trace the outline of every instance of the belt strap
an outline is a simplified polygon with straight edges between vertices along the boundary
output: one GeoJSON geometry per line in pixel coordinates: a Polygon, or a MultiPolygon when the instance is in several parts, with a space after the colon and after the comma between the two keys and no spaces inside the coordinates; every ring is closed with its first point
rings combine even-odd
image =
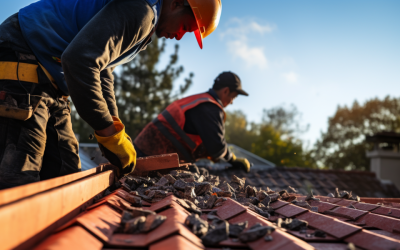
{"type": "Polygon", "coordinates": [[[38,65],[31,64],[25,63],[19,63],[18,77],[17,78],[17,73],[16,75],[18,63],[16,62],[6,62],[2,61],[4,62],[0,62],[0,80],[13,80],[18,81],[19,76],[20,81],[30,82],[38,84],[38,78],[37,69],[38,65]]]}
{"type": "MultiPolygon", "coordinates": [[[[0,80],[11,80],[29,82],[39,84],[37,69],[40,66],[43,71],[53,86],[54,88],[58,90],[58,86],[56,84],[54,79],[46,69],[39,63],[38,64],[40,65],[19,62],[21,63],[16,62],[0,61],[0,80]],[[18,78],[17,75],[17,68],[18,66],[18,78]]],[[[68,98],[68,96],[63,96],[63,98],[68,98]]]]}
{"type": "Polygon", "coordinates": [[[194,160],[190,152],[186,149],[182,143],[178,140],[169,132],[168,128],[163,125],[162,122],[159,121],[156,117],[153,121],[153,123],[159,130],[173,145],[184,157],[188,162],[194,162],[194,160]]]}

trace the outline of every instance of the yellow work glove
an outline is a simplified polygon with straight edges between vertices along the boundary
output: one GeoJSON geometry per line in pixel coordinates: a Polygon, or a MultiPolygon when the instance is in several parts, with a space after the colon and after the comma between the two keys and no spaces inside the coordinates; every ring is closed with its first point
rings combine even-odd
{"type": "Polygon", "coordinates": [[[244,170],[245,172],[249,172],[251,166],[249,161],[245,158],[237,158],[232,152],[232,159],[228,162],[233,166],[231,167],[236,168],[244,170]]]}
{"type": "Polygon", "coordinates": [[[104,137],[100,136],[95,133],[96,138],[98,142],[100,148],[105,158],[107,158],[110,162],[112,164],[117,167],[117,177],[120,178],[127,174],[131,173],[134,169],[136,164],[136,152],[131,139],[125,132],[125,127],[119,118],[113,116],[114,126],[118,132],[113,135],[108,137],[104,137]]]}

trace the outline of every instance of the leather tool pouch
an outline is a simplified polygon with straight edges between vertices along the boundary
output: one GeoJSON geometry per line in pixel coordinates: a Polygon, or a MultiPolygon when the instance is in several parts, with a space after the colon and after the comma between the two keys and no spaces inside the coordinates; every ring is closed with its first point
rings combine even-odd
{"type": "Polygon", "coordinates": [[[31,95],[30,98],[30,105],[28,105],[28,99],[27,94],[19,94],[2,91],[0,93],[0,116],[13,119],[25,121],[29,119],[35,111],[43,97],[39,96],[35,96],[31,95]]]}

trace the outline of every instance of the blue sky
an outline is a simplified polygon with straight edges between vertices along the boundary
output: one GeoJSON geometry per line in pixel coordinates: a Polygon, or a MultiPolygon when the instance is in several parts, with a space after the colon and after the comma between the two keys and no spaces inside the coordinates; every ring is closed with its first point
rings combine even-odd
{"type": "MultiPolygon", "coordinates": [[[[229,70],[238,74],[242,80],[244,89],[249,93],[250,97],[239,97],[228,110],[242,109],[247,115],[249,120],[260,121],[263,109],[285,104],[295,104],[303,116],[302,124],[310,124],[310,130],[301,137],[313,144],[320,135],[320,131],[326,130],[328,117],[333,115],[338,105],[351,105],[355,99],[361,102],[374,97],[382,98],[387,95],[400,97],[400,14],[400,1],[371,1],[367,0],[349,1],[289,1],[255,0],[251,1],[233,0],[222,0],[223,8],[220,24],[216,31],[204,40],[204,49],[200,51],[192,34],[187,34],[180,42],[180,56],[179,63],[185,67],[185,73],[195,72],[194,83],[188,94],[206,91],[220,72],[229,70]]],[[[32,2],[28,0],[15,0],[2,2],[0,10],[0,22],[20,8],[32,2]]],[[[167,55],[171,52],[176,41],[169,40],[167,55]]]]}

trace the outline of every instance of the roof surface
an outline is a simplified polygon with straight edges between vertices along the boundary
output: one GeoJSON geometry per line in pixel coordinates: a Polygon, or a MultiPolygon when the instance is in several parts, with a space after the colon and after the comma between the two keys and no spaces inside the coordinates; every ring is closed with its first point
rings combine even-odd
{"type": "MultiPolygon", "coordinates": [[[[318,213],[285,201],[279,200],[271,203],[277,214],[268,220],[246,207],[233,200],[229,199],[221,206],[216,208],[218,217],[231,223],[248,221],[250,227],[257,223],[277,228],[271,235],[273,241],[267,241],[262,238],[252,242],[243,243],[230,239],[221,242],[213,249],[220,249],[227,247],[246,249],[348,249],[348,242],[364,249],[400,249],[400,204],[396,204],[397,208],[327,197],[317,197],[322,200],[309,202],[310,206],[318,207],[318,213]],[[273,223],[279,218],[295,218],[307,221],[310,227],[304,235],[299,232],[276,227],[273,223]],[[318,229],[326,233],[326,237],[316,237],[312,234],[318,229]],[[351,204],[356,208],[347,208],[351,204]]],[[[179,199],[171,195],[158,202],[150,204],[146,203],[144,208],[158,213],[167,217],[166,221],[157,228],[146,234],[127,234],[115,233],[121,222],[121,213],[128,205],[132,195],[122,189],[118,190],[103,198],[65,226],[34,249],[82,249],[82,245],[87,249],[101,249],[105,247],[112,249],[131,248],[129,249],[148,248],[152,250],[165,249],[207,249],[199,238],[192,233],[184,224],[186,217],[191,214],[179,205],[179,199]]],[[[304,201],[305,196],[297,196],[298,201],[304,201]]],[[[207,215],[202,215],[202,219],[207,219],[207,215]]]]}
{"type": "MultiPolygon", "coordinates": [[[[182,205],[186,202],[167,191],[165,197],[146,202],[140,192],[132,191],[124,184],[120,188],[114,181],[114,176],[108,165],[68,176],[1,191],[0,196],[0,222],[3,226],[0,230],[1,240],[0,249],[94,249],[148,249],[152,250],[215,249],[327,249],[334,250],[355,249],[354,246],[361,249],[400,249],[400,198],[361,198],[361,202],[354,200],[321,196],[312,197],[294,193],[279,197],[269,203],[272,217],[267,218],[246,202],[240,203],[232,198],[227,198],[210,209],[202,209],[201,218],[211,223],[212,219],[225,220],[231,224],[247,222],[248,226],[243,232],[250,230],[258,223],[262,226],[268,226],[275,229],[271,233],[252,241],[245,242],[230,237],[211,247],[204,246],[203,241],[193,233],[193,228],[187,227],[186,218],[194,212],[182,205]],[[148,210],[157,213],[161,217],[165,216],[165,221],[155,228],[139,234],[127,234],[121,232],[122,214],[129,209],[140,211],[148,210]],[[300,230],[288,227],[281,227],[287,218],[295,219],[308,223],[307,227],[300,230]],[[26,216],[28,210],[35,212],[35,216],[26,216]],[[142,207],[138,208],[138,198],[142,207]]],[[[180,167],[177,154],[138,159],[137,174],[149,174],[180,167]]],[[[299,181],[306,180],[312,182],[312,178],[307,176],[318,175],[318,172],[298,172],[304,175],[299,181]]],[[[246,174],[246,186],[252,181],[254,173],[246,174]]],[[[288,187],[278,183],[275,189],[280,190],[288,187]]],[[[248,189],[256,191],[251,187],[246,187],[246,197],[252,195],[248,193],[248,189]]],[[[287,179],[296,179],[288,174],[287,179]]],[[[264,179],[256,176],[258,181],[264,179]]]]}
{"type": "Polygon", "coordinates": [[[244,158],[248,159],[251,164],[252,162],[252,168],[255,169],[260,170],[273,168],[277,165],[275,164],[244,149],[233,144],[229,144],[229,148],[236,156],[240,158],[244,158]]]}
{"type": "Polygon", "coordinates": [[[354,196],[367,197],[373,197],[386,198],[384,197],[400,198],[400,192],[394,184],[382,182],[376,178],[375,173],[363,171],[320,170],[316,170],[304,168],[298,168],[279,167],[262,170],[253,170],[248,173],[238,170],[218,170],[210,171],[211,174],[220,176],[221,181],[226,180],[230,180],[234,174],[241,178],[246,178],[246,185],[249,185],[264,189],[268,187],[273,190],[278,190],[285,189],[289,186],[293,187],[298,190],[298,193],[306,195],[312,190],[315,195],[323,195],[327,196],[330,193],[334,193],[336,187],[342,190],[352,191],[354,196]]]}

